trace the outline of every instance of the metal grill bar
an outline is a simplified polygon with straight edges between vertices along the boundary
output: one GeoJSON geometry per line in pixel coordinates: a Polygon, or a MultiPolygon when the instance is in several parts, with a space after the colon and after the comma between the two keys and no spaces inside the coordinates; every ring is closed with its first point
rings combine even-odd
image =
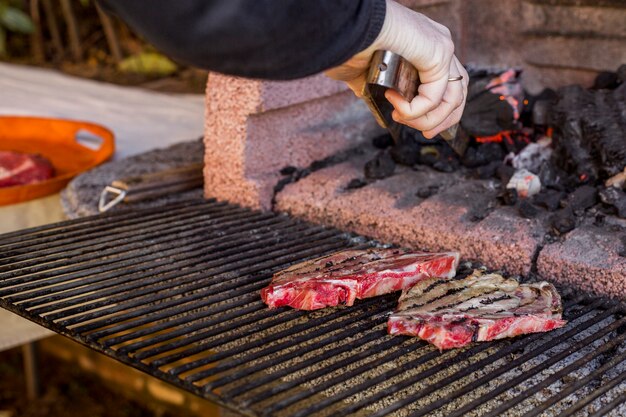
{"type": "Polygon", "coordinates": [[[441,353],[416,338],[390,337],[383,328],[388,313],[396,303],[397,294],[357,302],[353,307],[322,310],[314,313],[286,309],[268,310],[257,294],[269,281],[273,273],[292,264],[347,247],[366,247],[374,242],[272,213],[262,213],[214,201],[198,201],[139,211],[118,212],[59,223],[0,236],[0,305],[110,356],[189,391],[250,416],[275,416],[344,415],[358,411],[359,415],[380,416],[399,411],[412,416],[443,415],[442,406],[465,396],[471,397],[448,415],[464,415],[472,410],[490,409],[477,415],[496,416],[532,399],[534,394],[593,359],[603,358],[607,361],[576,382],[565,386],[544,403],[534,404],[529,416],[553,409],[564,415],[579,412],[597,400],[604,404],[593,415],[609,413],[625,401],[620,389],[626,373],[614,373],[615,366],[625,361],[625,307],[607,299],[563,298],[569,325],[563,329],[441,353]],[[558,365],[573,353],[615,333],[609,342],[563,366],[558,365]],[[531,378],[533,383],[502,402],[492,400],[531,378]],[[584,395],[565,411],[560,400],[584,388],[584,395]],[[494,389],[476,397],[477,390],[496,377],[505,380],[494,389]],[[529,367],[524,364],[551,350],[544,363],[529,367]],[[509,356],[531,343],[534,347],[513,359],[509,356]],[[575,342],[567,340],[583,331],[584,338],[575,342]],[[514,377],[506,378],[511,369],[521,369],[514,377]],[[481,377],[472,379],[476,371],[482,371],[481,377]],[[393,384],[380,387],[393,377],[393,384]],[[591,381],[604,381],[591,387],[591,381]]]}
{"type": "MultiPolygon", "coordinates": [[[[606,404],[601,408],[595,412],[589,415],[589,417],[600,417],[605,415],[612,411],[625,402],[626,402],[626,395],[622,395],[615,398],[615,399],[606,404]]],[[[620,378],[625,378],[622,373],[622,375],[620,378]]]]}
{"type": "MultiPolygon", "coordinates": [[[[403,369],[397,368],[382,374],[379,378],[367,381],[341,393],[320,402],[296,415],[301,417],[309,415],[331,404],[347,398],[357,393],[370,388],[373,384],[380,383],[392,377],[402,374],[403,369]]],[[[439,367],[433,367],[417,375],[411,379],[402,383],[394,385],[393,390],[383,390],[376,394],[342,409],[341,414],[345,415],[354,412],[387,396],[392,395],[395,389],[401,389],[440,371],[439,367]]],[[[489,344],[482,344],[467,350],[449,360],[448,365],[468,359],[488,349],[489,344]]],[[[502,357],[520,348],[521,345],[542,337],[538,334],[530,336],[524,340],[518,340],[514,343],[501,349],[496,355],[502,357]]],[[[412,397],[405,400],[407,404],[416,400],[447,385],[447,381],[443,380],[429,386],[428,392],[421,390],[417,393],[418,398],[412,397]]],[[[437,357],[438,352],[433,351],[408,363],[404,367],[415,368],[437,357]]],[[[455,375],[461,378],[474,372],[482,366],[492,361],[484,360],[472,366],[464,368],[455,375]]],[[[405,405],[397,403],[385,410],[387,414],[405,405]]],[[[590,306],[582,311],[588,312],[592,311],[594,307],[590,306]]],[[[446,380],[454,380],[450,377],[446,380]]]]}
{"type": "MultiPolygon", "coordinates": [[[[510,400],[505,402],[488,414],[490,416],[500,416],[502,412],[515,405],[542,389],[547,387],[559,379],[575,370],[580,368],[597,356],[605,353],[610,349],[622,343],[626,337],[625,333],[607,343],[595,350],[550,376],[535,386],[510,400]]],[[[569,348],[550,358],[545,362],[534,367],[505,384],[490,392],[489,394],[494,397],[516,385],[531,377],[537,372],[536,368],[554,364],[558,362],[609,333],[615,330],[626,321],[626,317],[613,323],[596,334],[591,335],[569,348]]],[[[474,407],[469,407],[466,409],[471,409],[474,407]]]]}
{"type": "MultiPolygon", "coordinates": [[[[470,391],[509,371],[510,367],[514,367],[522,364],[540,355],[546,351],[562,343],[566,340],[581,332],[581,330],[586,329],[612,315],[618,308],[614,308],[603,312],[562,334],[557,337],[550,338],[544,343],[536,348],[512,361],[508,367],[501,367],[478,379],[458,390],[447,395],[451,400],[466,394],[470,391]]],[[[444,405],[443,401],[439,400],[434,402],[414,413],[410,417],[415,417],[423,415],[444,405]]],[[[494,360],[500,358],[504,355],[496,354],[490,359],[494,360]]],[[[452,376],[445,380],[446,385],[451,382],[452,376]]],[[[461,373],[469,375],[468,368],[461,373]]],[[[453,414],[458,415],[463,415],[458,410],[453,414]]],[[[488,362],[492,362],[485,359],[483,363],[488,362]]],[[[473,368],[472,372],[477,370],[473,368]]],[[[483,397],[480,401],[484,401],[483,397]]]]}

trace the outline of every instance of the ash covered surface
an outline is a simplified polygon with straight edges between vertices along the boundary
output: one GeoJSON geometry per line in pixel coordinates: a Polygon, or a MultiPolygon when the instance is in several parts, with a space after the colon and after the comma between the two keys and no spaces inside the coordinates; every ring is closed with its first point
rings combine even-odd
{"type": "MultiPolygon", "coordinates": [[[[101,193],[105,186],[110,185],[112,181],[186,166],[203,162],[204,146],[201,138],[196,140],[175,144],[166,148],[153,150],[137,155],[128,157],[118,161],[108,162],[74,178],[61,193],[61,202],[64,212],[68,218],[76,218],[98,214],[98,203],[101,193]]],[[[143,202],[132,203],[132,207],[136,209],[161,206],[169,203],[201,198],[203,194],[201,189],[175,193],[170,196],[156,198],[143,202]]],[[[126,204],[119,204],[110,210],[123,210],[126,204]]]]}

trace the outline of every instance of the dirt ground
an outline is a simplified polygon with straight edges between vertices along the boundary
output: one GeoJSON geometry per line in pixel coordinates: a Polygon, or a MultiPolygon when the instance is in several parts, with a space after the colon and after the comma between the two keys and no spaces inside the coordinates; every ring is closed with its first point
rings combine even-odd
{"type": "Polygon", "coordinates": [[[42,392],[40,397],[33,401],[27,399],[23,369],[21,350],[17,348],[0,353],[0,417],[161,417],[182,416],[178,413],[174,414],[161,412],[157,413],[110,390],[94,376],[90,375],[79,369],[44,353],[39,354],[39,366],[42,385],[42,392]]]}

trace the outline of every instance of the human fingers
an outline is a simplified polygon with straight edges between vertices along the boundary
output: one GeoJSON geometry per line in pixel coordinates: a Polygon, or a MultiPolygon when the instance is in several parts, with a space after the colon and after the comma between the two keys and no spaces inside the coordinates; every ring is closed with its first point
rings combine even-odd
{"type": "Polygon", "coordinates": [[[448,82],[448,74],[442,75],[433,80],[429,81],[423,82],[418,89],[418,94],[409,102],[396,92],[392,90],[388,90],[385,95],[387,99],[394,107],[399,119],[404,121],[408,121],[416,119],[435,109],[441,102],[446,91],[448,82]]]}
{"type": "MultiPolygon", "coordinates": [[[[418,118],[406,122],[411,126],[421,131],[429,131],[435,128],[445,121],[451,113],[463,103],[464,96],[462,83],[458,81],[449,81],[445,92],[441,102],[435,109],[418,118]]],[[[455,63],[451,64],[450,77],[456,77],[460,75],[455,63]]],[[[402,120],[399,114],[395,112],[394,117],[401,121],[402,120]]]]}
{"type": "Polygon", "coordinates": [[[426,129],[422,131],[425,137],[431,138],[452,126],[460,122],[466,102],[467,96],[467,89],[469,81],[468,75],[464,67],[456,59],[456,65],[459,72],[463,77],[462,81],[455,82],[461,85],[462,91],[462,99],[460,104],[438,125],[430,129],[426,129]]]}
{"type": "Polygon", "coordinates": [[[455,57],[450,67],[450,76],[447,78],[453,78],[461,76],[461,80],[453,81],[449,81],[445,92],[441,102],[435,109],[418,118],[408,121],[403,120],[397,111],[393,115],[399,122],[404,123],[421,131],[430,131],[436,128],[445,121],[459,106],[463,106],[465,100],[466,90],[463,82],[466,82],[465,78],[459,68],[463,68],[455,57]]]}

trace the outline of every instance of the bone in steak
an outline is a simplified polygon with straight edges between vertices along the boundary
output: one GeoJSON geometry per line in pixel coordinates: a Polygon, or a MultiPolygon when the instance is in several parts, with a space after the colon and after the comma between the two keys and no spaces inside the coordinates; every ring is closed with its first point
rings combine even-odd
{"type": "Polygon", "coordinates": [[[423,279],[436,276],[442,279],[448,279],[455,276],[459,257],[459,252],[435,253],[414,252],[398,249],[387,249],[371,248],[366,250],[347,250],[297,264],[275,274],[270,285],[261,291],[262,300],[271,308],[287,306],[305,310],[313,310],[344,303],[350,307],[357,298],[361,299],[389,293],[407,288],[423,279]]]}
{"type": "Polygon", "coordinates": [[[6,187],[29,184],[46,180],[52,177],[54,173],[53,167],[48,160],[39,155],[7,151],[0,151],[0,187],[6,187]]]}
{"type": "Polygon", "coordinates": [[[519,284],[515,279],[506,279],[497,274],[485,274],[477,270],[465,278],[446,280],[431,278],[422,281],[401,294],[397,311],[392,314],[388,321],[388,333],[394,335],[405,335],[416,336],[433,344],[441,350],[464,346],[475,341],[486,341],[537,332],[549,331],[562,326],[566,323],[561,317],[562,309],[561,298],[552,284],[545,282],[526,284],[519,284]]]}

